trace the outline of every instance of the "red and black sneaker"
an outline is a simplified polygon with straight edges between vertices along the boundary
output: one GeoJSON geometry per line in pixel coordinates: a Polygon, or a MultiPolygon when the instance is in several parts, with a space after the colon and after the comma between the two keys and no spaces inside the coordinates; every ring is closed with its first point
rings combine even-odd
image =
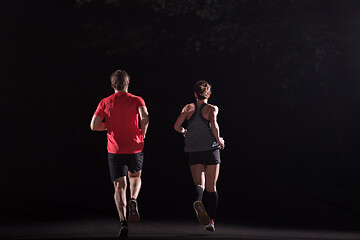
{"type": "Polygon", "coordinates": [[[215,232],[213,231],[215,231],[214,220],[212,219],[210,219],[208,224],[204,227],[204,230],[211,231],[215,232]]]}
{"type": "Polygon", "coordinates": [[[136,199],[132,199],[134,198],[130,199],[128,206],[129,204],[129,212],[128,221],[131,222],[138,222],[140,220],[140,216],[138,211],[138,207],[136,199]]]}

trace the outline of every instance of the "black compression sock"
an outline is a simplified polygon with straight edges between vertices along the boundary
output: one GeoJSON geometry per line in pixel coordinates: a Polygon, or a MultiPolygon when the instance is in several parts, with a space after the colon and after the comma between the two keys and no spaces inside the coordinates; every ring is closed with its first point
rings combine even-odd
{"type": "Polygon", "coordinates": [[[194,196],[195,201],[202,201],[203,195],[203,191],[204,191],[202,187],[198,185],[196,187],[195,185],[194,194],[195,198],[194,196]]]}
{"type": "Polygon", "coordinates": [[[207,210],[210,219],[214,219],[215,218],[218,202],[218,193],[216,192],[207,192],[207,198],[208,208],[208,212],[207,210]]]}

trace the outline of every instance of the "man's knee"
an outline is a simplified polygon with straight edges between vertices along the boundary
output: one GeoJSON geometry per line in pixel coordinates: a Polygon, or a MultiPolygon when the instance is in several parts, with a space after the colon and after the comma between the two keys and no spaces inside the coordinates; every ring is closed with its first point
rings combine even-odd
{"type": "Polygon", "coordinates": [[[114,182],[114,186],[115,190],[120,191],[126,189],[127,185],[126,178],[125,176],[123,177],[121,177],[115,180],[114,182]]]}
{"type": "Polygon", "coordinates": [[[130,172],[129,171],[128,177],[133,179],[136,178],[141,178],[141,171],[139,171],[134,173],[130,172]]]}

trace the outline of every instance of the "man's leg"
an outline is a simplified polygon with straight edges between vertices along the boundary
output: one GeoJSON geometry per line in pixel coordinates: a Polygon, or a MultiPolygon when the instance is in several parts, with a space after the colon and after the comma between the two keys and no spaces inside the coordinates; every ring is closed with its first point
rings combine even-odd
{"type": "Polygon", "coordinates": [[[133,173],[129,171],[128,174],[130,187],[130,191],[129,210],[129,221],[133,222],[137,222],[140,220],[140,216],[138,210],[137,200],[141,187],[142,182],[141,179],[141,169],[140,171],[133,173]]]}
{"type": "Polygon", "coordinates": [[[113,182],[114,184],[115,193],[114,194],[114,198],[118,213],[120,221],[121,222],[127,221],[126,220],[126,207],[127,203],[126,198],[126,193],[127,183],[126,176],[124,176],[117,179],[113,182]]]}
{"type": "Polygon", "coordinates": [[[129,172],[128,174],[129,178],[130,198],[133,199],[137,199],[140,191],[142,182],[141,179],[141,172],[143,171],[139,171],[134,173],[129,172]]]}
{"type": "Polygon", "coordinates": [[[128,163],[128,173],[130,188],[130,198],[128,206],[129,206],[129,214],[128,219],[132,222],[136,222],[140,220],[140,216],[138,211],[138,207],[137,200],[141,187],[142,183],[141,178],[142,169],[144,156],[142,152],[140,152],[132,155],[132,159],[128,163]]]}

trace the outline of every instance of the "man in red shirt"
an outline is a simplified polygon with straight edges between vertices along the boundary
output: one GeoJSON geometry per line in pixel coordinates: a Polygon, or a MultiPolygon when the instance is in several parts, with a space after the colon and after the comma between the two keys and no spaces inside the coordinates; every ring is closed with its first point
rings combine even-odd
{"type": "Polygon", "coordinates": [[[128,230],[126,210],[127,202],[126,198],[127,176],[129,180],[130,195],[128,220],[134,222],[139,221],[140,217],[136,201],[141,187],[141,176],[143,161],[143,153],[144,141],[149,122],[149,115],[144,100],[140,97],[128,93],[128,89],[130,77],[124,70],[117,70],[111,76],[111,85],[115,93],[108,97],[101,100],[92,118],[90,126],[91,130],[96,131],[107,131],[107,140],[108,160],[111,179],[113,182],[115,190],[114,197],[121,224],[120,232],[118,237],[126,237],[128,230]],[[139,118],[140,120],[140,130],[139,127],[139,118]]]}

